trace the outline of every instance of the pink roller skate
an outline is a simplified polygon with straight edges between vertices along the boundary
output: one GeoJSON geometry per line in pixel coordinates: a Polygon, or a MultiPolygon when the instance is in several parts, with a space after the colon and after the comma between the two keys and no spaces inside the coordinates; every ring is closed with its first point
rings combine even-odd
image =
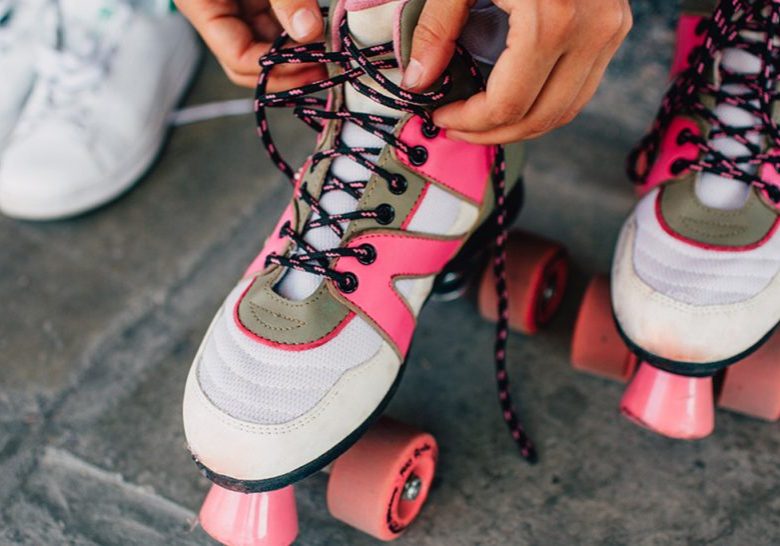
{"type": "Polygon", "coordinates": [[[586,293],[575,332],[572,357],[575,367],[623,380],[633,377],[620,405],[625,416],[665,436],[688,439],[704,438],[714,430],[714,403],[774,421],[780,416],[780,368],[771,355],[778,342],[771,335],[780,318],[780,235],[778,229],[780,138],[774,104],[779,76],[776,63],[780,3],[722,0],[711,14],[688,12],[680,20],[672,84],[652,129],[629,159],[629,170],[642,198],[624,226],[616,249],[611,280],[595,279],[586,293]]]}
{"type": "Polygon", "coordinates": [[[419,312],[432,293],[459,293],[467,283],[469,270],[481,271],[485,256],[493,249],[490,280],[495,294],[491,300],[483,283],[482,308],[487,300],[497,307],[495,364],[501,411],[522,456],[533,461],[536,454],[513,409],[505,365],[510,307],[522,316],[512,324],[530,331],[544,323],[558,306],[566,277],[565,255],[558,245],[537,239],[512,237],[510,245],[524,250],[506,264],[507,229],[521,205],[522,147],[481,146],[454,141],[432,123],[430,112],[439,105],[470,96],[483,88],[483,78],[468,54],[459,48],[437,88],[418,95],[398,87],[422,1],[338,0],[330,10],[328,42],[283,49],[284,36],[262,60],[256,105],[260,135],[275,164],[293,181],[293,198],[261,251],[215,315],[189,373],[183,403],[184,428],[192,455],[205,475],[216,484],[200,516],[206,531],[229,544],[286,544],[294,538],[296,521],[290,485],[332,464],[328,498],[329,509],[337,517],[383,540],[397,537],[416,516],[427,495],[437,453],[433,437],[396,425],[381,424],[371,428],[395,392],[406,364],[419,312]],[[265,108],[292,106],[296,115],[320,133],[314,152],[296,173],[285,161],[271,138],[265,108]],[[278,64],[328,63],[327,79],[281,93],[266,93],[267,74],[278,64]],[[311,95],[328,90],[327,101],[311,95]]]}

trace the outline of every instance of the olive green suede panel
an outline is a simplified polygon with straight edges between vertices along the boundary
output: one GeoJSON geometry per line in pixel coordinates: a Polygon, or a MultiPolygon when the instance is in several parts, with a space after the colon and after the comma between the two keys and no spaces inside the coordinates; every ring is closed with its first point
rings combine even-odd
{"type": "Polygon", "coordinates": [[[707,16],[712,14],[716,8],[717,0],[682,0],[681,5],[681,12],[685,14],[703,15],[707,16]]]}
{"type": "Polygon", "coordinates": [[[426,2],[426,0],[410,0],[403,5],[400,20],[400,42],[398,45],[398,50],[404,67],[409,63],[412,46],[414,31],[426,2]]]}
{"type": "MultiPolygon", "coordinates": [[[[505,195],[511,194],[517,184],[522,183],[521,180],[525,164],[525,145],[522,141],[505,145],[505,161],[506,165],[505,176],[505,195]]],[[[487,189],[484,201],[479,213],[478,225],[481,225],[493,212],[495,208],[495,197],[492,183],[489,183],[487,189]]]]}
{"type": "Polygon", "coordinates": [[[393,207],[395,214],[393,221],[383,226],[373,219],[366,219],[356,220],[351,222],[345,235],[345,241],[363,231],[374,229],[399,229],[422,196],[426,181],[423,177],[407,168],[397,159],[389,146],[385,146],[378,159],[378,165],[392,173],[402,175],[406,180],[408,185],[406,191],[398,195],[391,193],[387,180],[373,173],[358,203],[358,210],[372,210],[383,204],[388,204],[393,207]]]}
{"type": "Polygon", "coordinates": [[[671,230],[687,239],[704,244],[731,247],[742,247],[754,244],[762,240],[772,228],[777,218],[777,212],[764,203],[757,191],[751,191],[748,199],[742,209],[732,210],[724,210],[712,208],[705,205],[695,195],[695,177],[691,174],[686,179],[665,185],[662,190],[660,205],[662,217],[671,230]]]}
{"type": "Polygon", "coordinates": [[[250,288],[239,303],[238,314],[241,324],[251,332],[261,337],[277,343],[289,345],[299,345],[312,343],[320,340],[338,327],[350,312],[348,308],[334,298],[327,288],[327,283],[323,283],[310,297],[300,301],[291,301],[276,293],[273,288],[282,273],[283,268],[276,268],[266,274],[256,278],[250,288]]]}

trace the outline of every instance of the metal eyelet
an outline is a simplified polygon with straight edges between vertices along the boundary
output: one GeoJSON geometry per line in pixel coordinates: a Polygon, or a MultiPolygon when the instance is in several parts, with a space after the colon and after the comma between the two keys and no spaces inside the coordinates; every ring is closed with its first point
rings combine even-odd
{"type": "Polygon", "coordinates": [[[377,214],[376,219],[377,222],[382,225],[387,225],[393,222],[395,218],[395,212],[394,208],[390,205],[385,203],[378,206],[375,210],[376,214],[377,214]]]}
{"type": "Polygon", "coordinates": [[[687,128],[685,128],[679,132],[676,138],[677,145],[682,145],[688,142],[688,139],[694,134],[687,128]]]}
{"type": "Polygon", "coordinates": [[[351,293],[355,291],[358,287],[358,279],[356,275],[351,272],[347,272],[337,281],[337,285],[339,290],[344,293],[351,293]]]}
{"type": "Polygon", "coordinates": [[[376,260],[377,256],[376,250],[374,246],[370,244],[364,244],[359,247],[366,253],[358,255],[357,254],[357,258],[360,263],[364,265],[370,265],[376,260]]]}
{"type": "Polygon", "coordinates": [[[688,166],[688,161],[684,159],[677,159],[672,163],[670,167],[670,171],[673,175],[677,175],[684,171],[688,166]]]}
{"type": "Polygon", "coordinates": [[[423,146],[419,145],[413,147],[409,152],[409,158],[412,165],[416,166],[420,166],[426,163],[428,159],[428,150],[423,146]]]}
{"type": "Polygon", "coordinates": [[[398,175],[394,175],[388,185],[389,191],[396,195],[400,195],[406,192],[408,188],[408,182],[406,178],[399,174],[398,175]]]}
{"type": "Polygon", "coordinates": [[[424,123],[421,132],[424,137],[428,139],[432,139],[437,137],[440,132],[440,128],[432,124],[424,123]]]}

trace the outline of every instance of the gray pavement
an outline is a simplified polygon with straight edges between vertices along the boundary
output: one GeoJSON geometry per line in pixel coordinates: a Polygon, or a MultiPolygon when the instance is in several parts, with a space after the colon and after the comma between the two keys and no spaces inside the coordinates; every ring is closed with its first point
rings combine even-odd
{"type": "MultiPolygon", "coordinates": [[[[0,319],[0,544],[213,544],[194,522],[199,504],[209,485],[190,462],[180,424],[180,401],[187,369],[213,312],[273,226],[290,190],[268,160],[254,134],[251,115],[211,121],[175,130],[155,167],[132,192],[100,210],[70,221],[34,225],[0,218],[0,297],[5,311],[0,319]]],[[[635,1],[637,27],[619,55],[595,101],[575,123],[530,145],[527,204],[517,224],[565,242],[573,257],[575,274],[563,309],[549,329],[531,339],[515,334],[509,343],[513,385],[542,461],[532,468],[517,458],[496,407],[491,365],[492,326],[480,320],[471,302],[431,303],[423,313],[409,369],[388,413],[435,433],[442,449],[439,476],[422,517],[398,543],[427,545],[528,544],[777,544],[780,540],[780,470],[775,462],[780,442],[778,426],[719,411],[716,434],[704,441],[687,443],[660,438],[631,425],[617,415],[621,386],[575,373],[568,365],[570,330],[587,275],[607,269],[617,230],[633,202],[632,189],[623,176],[623,157],[650,120],[662,92],[671,49],[673,6],[635,1]]],[[[330,518],[324,505],[325,478],[317,474],[299,485],[300,545],[372,544],[370,539],[330,518]]],[[[189,104],[248,95],[228,84],[209,57],[188,100],[189,104]]],[[[309,145],[307,128],[287,115],[273,119],[279,145],[301,159],[309,145]]]]}

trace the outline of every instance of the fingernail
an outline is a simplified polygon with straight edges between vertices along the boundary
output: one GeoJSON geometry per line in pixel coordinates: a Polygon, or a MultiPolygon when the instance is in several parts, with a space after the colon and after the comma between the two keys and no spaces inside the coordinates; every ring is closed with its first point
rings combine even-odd
{"type": "Polygon", "coordinates": [[[318,19],[314,13],[310,9],[302,8],[295,12],[291,20],[291,25],[292,37],[297,40],[301,40],[310,37],[315,33],[318,19]]]}
{"type": "Polygon", "coordinates": [[[409,62],[404,72],[402,80],[402,87],[409,89],[413,89],[417,87],[420,82],[423,75],[423,67],[421,63],[415,59],[412,58],[409,62]]]}

